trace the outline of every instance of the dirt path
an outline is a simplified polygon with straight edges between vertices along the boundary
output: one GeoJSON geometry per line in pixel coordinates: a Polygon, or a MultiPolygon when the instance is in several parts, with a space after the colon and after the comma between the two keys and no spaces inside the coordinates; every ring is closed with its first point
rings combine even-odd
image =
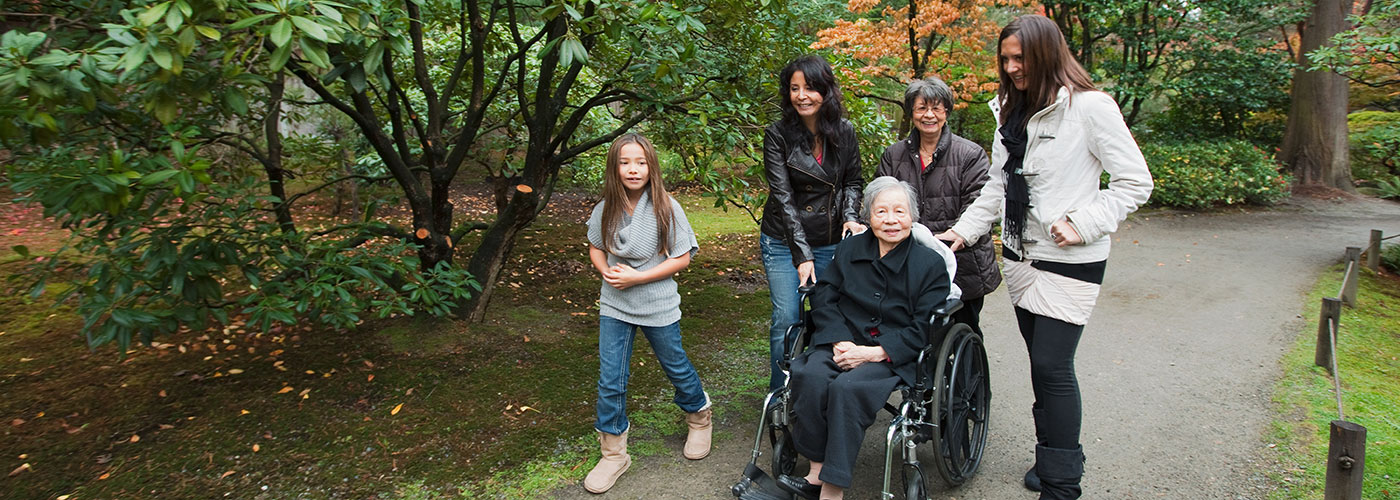
{"type": "MultiPolygon", "coordinates": [[[[1299,314],[1305,295],[1325,267],[1340,260],[1345,246],[1364,246],[1371,228],[1400,234],[1400,204],[1369,200],[1323,201],[1301,199],[1261,213],[1161,214],[1134,217],[1117,234],[1101,299],[1080,346],[1077,368],[1084,396],[1085,498],[1124,498],[1256,499],[1265,497],[1269,484],[1258,461],[1265,444],[1262,437],[1272,416],[1270,398],[1281,355],[1304,326],[1299,314]]],[[[983,314],[993,378],[992,422],[986,458],[978,475],[958,489],[933,491],[931,499],[1032,499],[1036,496],[1019,485],[1021,475],[1034,459],[1026,355],[1003,287],[988,297],[983,314]]],[[[683,436],[670,436],[665,444],[677,452],[638,460],[612,491],[601,497],[588,494],[577,483],[551,492],[557,498],[725,499],[749,457],[754,421],[722,421],[712,457],[689,463],[678,454],[683,436]]],[[[883,456],[881,433],[887,417],[872,426],[857,469],[858,479],[847,499],[877,499],[883,456]]]]}

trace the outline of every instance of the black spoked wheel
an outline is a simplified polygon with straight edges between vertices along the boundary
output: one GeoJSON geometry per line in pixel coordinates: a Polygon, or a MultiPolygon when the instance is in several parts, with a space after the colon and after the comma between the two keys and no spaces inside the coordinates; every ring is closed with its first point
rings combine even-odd
{"type": "Polygon", "coordinates": [[[916,464],[906,464],[904,468],[905,496],[905,500],[927,500],[927,490],[925,484],[925,479],[920,467],[916,464]]]}
{"type": "Polygon", "coordinates": [[[965,325],[959,324],[950,331],[943,344],[937,359],[934,380],[936,385],[930,415],[936,415],[940,430],[933,435],[936,468],[944,480],[951,486],[961,485],[974,474],[980,465],[986,442],[991,394],[987,359],[982,337],[965,325]]]}
{"type": "Polygon", "coordinates": [[[782,431],[777,431],[772,443],[772,469],[774,472],[774,478],[778,475],[791,475],[795,468],[797,461],[797,454],[793,446],[792,438],[790,433],[784,430],[782,431]]]}

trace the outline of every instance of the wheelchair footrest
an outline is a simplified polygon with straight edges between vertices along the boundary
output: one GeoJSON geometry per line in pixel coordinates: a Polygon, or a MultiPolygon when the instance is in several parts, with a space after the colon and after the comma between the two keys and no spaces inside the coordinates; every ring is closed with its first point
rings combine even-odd
{"type": "Polygon", "coordinates": [[[746,464],[743,478],[731,488],[731,493],[741,500],[793,500],[795,496],[779,487],[775,479],[771,477],[753,463],[746,464]]]}

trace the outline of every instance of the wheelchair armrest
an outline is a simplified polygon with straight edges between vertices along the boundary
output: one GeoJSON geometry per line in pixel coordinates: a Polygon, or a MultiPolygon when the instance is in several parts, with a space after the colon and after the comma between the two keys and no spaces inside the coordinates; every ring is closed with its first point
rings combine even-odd
{"type": "Polygon", "coordinates": [[[964,305],[962,301],[958,299],[950,299],[933,311],[934,319],[950,317],[953,314],[960,310],[964,305]]]}

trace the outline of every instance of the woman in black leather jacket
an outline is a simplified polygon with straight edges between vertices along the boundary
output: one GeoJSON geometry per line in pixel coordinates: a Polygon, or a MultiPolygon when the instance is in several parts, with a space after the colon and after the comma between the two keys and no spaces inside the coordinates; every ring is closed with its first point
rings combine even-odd
{"type": "Polygon", "coordinates": [[[836,243],[840,241],[843,231],[859,232],[865,229],[857,220],[863,182],[858,145],[853,125],[843,117],[842,94],[829,63],[817,56],[804,56],[789,63],[780,73],[781,120],[766,128],[764,138],[764,163],[769,192],[761,225],[761,250],[772,302],[770,333],[770,390],[781,387],[786,379],[776,364],[782,358],[787,328],[798,321],[799,308],[797,288],[803,284],[813,284],[831,261],[836,243]]]}

